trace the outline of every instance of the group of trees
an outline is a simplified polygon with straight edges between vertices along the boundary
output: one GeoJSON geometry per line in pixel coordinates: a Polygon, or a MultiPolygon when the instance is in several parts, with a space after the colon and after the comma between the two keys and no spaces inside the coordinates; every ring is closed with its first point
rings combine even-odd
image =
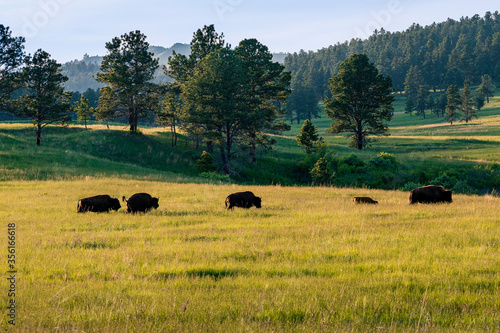
{"type": "MultiPolygon", "coordinates": [[[[425,119],[427,110],[433,113],[438,117],[442,117],[446,115],[449,118],[447,110],[454,109],[453,105],[447,106],[456,102],[453,99],[449,100],[449,95],[444,90],[438,95],[434,94],[430,91],[428,86],[424,84],[422,73],[416,66],[412,66],[407,73],[404,86],[406,99],[405,112],[411,116],[413,112],[421,116],[425,119]]],[[[469,84],[465,84],[463,89],[464,95],[470,105],[465,107],[464,116],[463,120],[467,122],[471,119],[468,115],[468,107],[476,118],[476,114],[494,94],[495,88],[489,75],[486,74],[481,77],[481,83],[475,91],[471,93],[469,84]]],[[[446,89],[458,92],[458,86],[452,84],[446,89]]],[[[456,115],[454,111],[451,114],[451,122],[456,119],[456,115]]]]}
{"type": "Polygon", "coordinates": [[[24,56],[22,37],[12,37],[9,29],[1,26],[1,54],[0,105],[20,116],[32,118],[35,125],[36,141],[40,145],[42,128],[53,123],[64,123],[68,121],[70,111],[76,112],[79,120],[88,121],[92,113],[97,120],[126,119],[132,132],[138,131],[139,118],[155,115],[159,125],[172,126],[174,134],[176,125],[180,124],[185,131],[207,145],[207,152],[212,153],[218,149],[223,171],[227,174],[233,171],[231,163],[236,147],[247,149],[252,161],[256,161],[256,149],[258,145],[269,147],[274,141],[263,132],[278,132],[289,129],[283,119],[285,111],[282,105],[290,91],[290,73],[284,71],[284,66],[272,61],[272,56],[267,47],[254,39],[245,39],[233,50],[215,30],[212,24],[194,32],[190,56],[175,53],[169,60],[169,66],[164,66],[162,71],[176,81],[162,85],[152,82],[159,66],[158,61],[150,51],[145,35],[138,30],[115,38],[105,45],[108,53],[103,59],[95,80],[104,85],[99,91],[97,107],[91,105],[96,96],[93,90],[88,91],[71,107],[71,93],[64,91],[63,84],[68,78],[61,73],[61,66],[45,51],[39,50],[32,56],[24,56]],[[7,102],[13,91],[23,89],[19,98],[7,102]]]}
{"type": "Polygon", "coordinates": [[[352,54],[365,53],[380,72],[391,77],[394,90],[398,92],[405,90],[405,82],[408,72],[417,68],[421,73],[422,84],[433,90],[445,90],[451,83],[458,86],[479,84],[483,75],[487,74],[495,81],[500,80],[500,15],[497,11],[493,13],[487,12],[482,18],[478,15],[462,18],[458,21],[450,19],[442,23],[435,23],[425,27],[415,24],[405,31],[391,33],[383,29],[377,30],[366,40],[354,39],[313,52],[303,51],[289,55],[285,60],[285,68],[292,72],[293,81],[301,82],[313,88],[318,102],[329,96],[328,79],[339,71],[341,63],[352,54]]]}
{"type": "Polygon", "coordinates": [[[187,56],[175,53],[164,70],[175,82],[167,86],[166,109],[172,120],[179,119],[184,129],[189,133],[199,138],[206,144],[208,153],[214,153],[214,148],[218,149],[223,170],[227,174],[232,172],[231,163],[235,147],[239,145],[247,149],[252,161],[256,160],[256,145],[267,147],[274,142],[264,132],[279,132],[290,128],[283,122],[284,110],[282,104],[289,94],[290,74],[284,71],[284,66],[272,61],[272,55],[266,47],[255,39],[245,39],[233,50],[225,43],[223,34],[217,34],[212,24],[196,32],[191,43],[191,54],[187,56]]]}

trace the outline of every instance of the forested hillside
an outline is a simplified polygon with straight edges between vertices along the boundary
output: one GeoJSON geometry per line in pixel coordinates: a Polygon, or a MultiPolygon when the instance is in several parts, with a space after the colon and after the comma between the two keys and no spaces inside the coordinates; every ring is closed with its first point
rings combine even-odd
{"type": "MultiPolygon", "coordinates": [[[[95,80],[95,74],[99,72],[103,56],[89,56],[85,54],[82,60],[75,60],[65,63],[62,67],[64,75],[68,77],[68,80],[65,84],[65,89],[69,91],[78,91],[82,92],[90,88],[94,90],[101,88],[103,85],[95,80]]],[[[160,83],[165,83],[169,81],[167,77],[163,72],[161,65],[168,65],[168,58],[172,55],[174,50],[177,53],[186,55],[190,53],[190,46],[187,44],[176,43],[171,47],[167,48],[159,46],[151,46],[149,50],[151,52],[159,59],[160,66],[159,68],[156,73],[155,82],[160,83]]]]}
{"type": "MultiPolygon", "coordinates": [[[[62,64],[63,74],[68,77],[68,81],[65,84],[65,90],[83,92],[90,88],[91,89],[96,90],[102,87],[103,85],[96,81],[94,75],[99,72],[103,56],[90,56],[86,53],[81,60],[75,60],[62,64]]],[[[168,77],[164,74],[162,68],[163,65],[168,65],[168,58],[172,55],[174,50],[177,54],[190,55],[190,44],[177,43],[168,48],[160,46],[151,46],[149,51],[152,52],[159,61],[160,66],[156,72],[155,78],[155,82],[160,83],[165,83],[170,81],[168,77]]],[[[273,53],[273,61],[283,63],[288,53],[273,53]]]]}
{"type": "Polygon", "coordinates": [[[458,20],[449,19],[445,22],[432,24],[424,27],[418,24],[414,24],[403,32],[388,32],[383,29],[377,30],[366,40],[352,39],[317,51],[301,52],[289,55],[285,60],[286,69],[292,72],[293,81],[306,83],[312,86],[318,99],[323,99],[328,93],[328,79],[337,73],[340,63],[352,54],[365,52],[381,73],[391,75],[394,90],[400,92],[404,90],[405,77],[410,67],[415,66],[423,73],[425,84],[431,89],[442,89],[451,84],[459,85],[481,83],[481,75],[488,74],[495,81],[500,80],[500,13],[496,11],[492,13],[488,12],[482,17],[476,15],[458,20]]]}

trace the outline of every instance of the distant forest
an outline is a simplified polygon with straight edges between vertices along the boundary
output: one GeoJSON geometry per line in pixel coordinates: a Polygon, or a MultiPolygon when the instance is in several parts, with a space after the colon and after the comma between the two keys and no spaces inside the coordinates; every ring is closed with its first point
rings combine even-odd
{"type": "Polygon", "coordinates": [[[450,19],[442,23],[435,23],[424,27],[416,23],[405,31],[392,33],[382,29],[376,30],[367,40],[355,39],[324,48],[315,52],[311,51],[291,54],[285,59],[286,70],[292,71],[292,86],[306,85],[313,90],[317,100],[321,100],[329,95],[328,80],[338,72],[339,66],[350,54],[365,53],[382,74],[391,76],[394,90],[401,93],[404,89],[405,78],[409,69],[415,65],[422,73],[425,85],[434,90],[443,89],[452,84],[459,86],[477,84],[481,82],[481,76],[487,74],[496,82],[500,81],[500,13],[496,11],[492,13],[488,11],[483,18],[478,15],[462,18],[458,21],[450,19]]]}

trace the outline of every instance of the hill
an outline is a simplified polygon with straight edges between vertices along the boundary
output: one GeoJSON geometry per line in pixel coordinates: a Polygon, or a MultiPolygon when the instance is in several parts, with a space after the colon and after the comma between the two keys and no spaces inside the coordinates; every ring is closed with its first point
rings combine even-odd
{"type": "Polygon", "coordinates": [[[295,81],[310,83],[314,89],[319,100],[328,95],[328,79],[337,73],[340,64],[353,53],[365,53],[382,74],[391,76],[394,90],[403,92],[406,75],[410,68],[415,67],[423,74],[423,83],[430,89],[444,89],[451,84],[461,86],[465,83],[472,84],[480,83],[482,75],[487,74],[496,81],[500,81],[500,16],[499,11],[493,13],[488,12],[482,17],[475,15],[471,17],[464,17],[457,21],[452,19],[424,27],[416,23],[404,31],[390,32],[383,29],[375,31],[368,39],[362,40],[356,38],[315,51],[293,53],[285,59],[286,69],[292,72],[295,81]]]}
{"type": "MultiPolygon", "coordinates": [[[[75,60],[62,64],[62,73],[68,77],[68,81],[64,85],[66,90],[83,92],[90,88],[95,90],[102,87],[104,85],[97,82],[94,77],[99,71],[103,56],[90,56],[86,53],[81,60],[75,60]]],[[[188,44],[176,43],[170,47],[154,46],[150,46],[149,51],[153,53],[155,58],[159,59],[159,67],[155,75],[155,82],[160,83],[165,83],[171,80],[164,73],[162,67],[164,66],[168,66],[168,58],[175,52],[186,56],[190,54],[190,45],[188,44]]],[[[283,63],[288,53],[273,53],[273,60],[277,62],[283,63]]]]}

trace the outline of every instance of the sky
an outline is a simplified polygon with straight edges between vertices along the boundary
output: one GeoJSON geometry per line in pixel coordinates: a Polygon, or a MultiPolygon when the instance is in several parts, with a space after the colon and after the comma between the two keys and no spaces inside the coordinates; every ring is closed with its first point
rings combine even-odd
{"type": "Polygon", "coordinates": [[[169,47],[176,43],[190,43],[194,32],[206,25],[214,24],[216,31],[224,34],[226,42],[235,47],[244,38],[254,38],[268,47],[271,52],[294,52],[316,50],[357,37],[364,39],[380,28],[393,32],[405,30],[415,22],[423,26],[445,21],[449,18],[456,20],[478,14],[482,17],[487,11],[494,12],[500,9],[499,0],[422,0],[361,0],[355,1],[313,0],[119,0],[0,0],[0,24],[10,27],[13,36],[25,36],[25,51],[32,54],[40,48],[51,54],[52,58],[62,63],[81,58],[85,55],[106,55],[105,43],[130,31],[139,30],[146,35],[150,45],[169,47]]]}

